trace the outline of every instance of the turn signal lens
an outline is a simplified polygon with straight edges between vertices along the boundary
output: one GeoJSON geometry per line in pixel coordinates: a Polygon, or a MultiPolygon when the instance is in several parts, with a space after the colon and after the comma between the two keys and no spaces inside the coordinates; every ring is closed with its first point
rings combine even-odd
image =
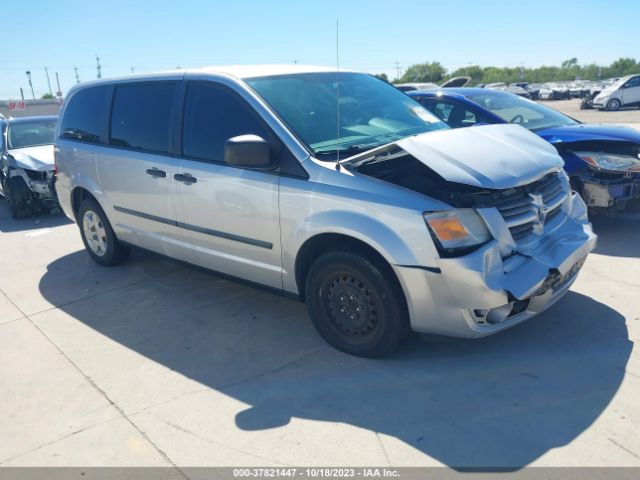
{"type": "Polygon", "coordinates": [[[492,238],[487,226],[477,212],[470,208],[463,208],[450,211],[428,212],[424,213],[424,218],[435,242],[440,251],[448,254],[458,249],[465,249],[484,244],[492,238]]]}
{"type": "Polygon", "coordinates": [[[462,223],[456,218],[448,217],[450,218],[433,218],[428,220],[429,225],[440,240],[444,241],[457,240],[465,238],[470,235],[469,233],[462,223]]]}

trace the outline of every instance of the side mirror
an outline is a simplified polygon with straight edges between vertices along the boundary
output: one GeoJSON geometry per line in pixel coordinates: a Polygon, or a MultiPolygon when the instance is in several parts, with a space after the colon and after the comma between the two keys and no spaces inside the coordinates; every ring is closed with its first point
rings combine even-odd
{"type": "Polygon", "coordinates": [[[246,135],[242,135],[230,138],[226,141],[224,147],[224,160],[228,165],[242,168],[262,170],[268,170],[276,167],[271,162],[269,150],[269,144],[262,137],[255,135],[250,134],[246,135]]]}

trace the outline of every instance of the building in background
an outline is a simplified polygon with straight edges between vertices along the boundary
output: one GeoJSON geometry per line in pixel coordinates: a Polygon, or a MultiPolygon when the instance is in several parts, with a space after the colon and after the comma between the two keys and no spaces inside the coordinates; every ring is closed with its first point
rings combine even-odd
{"type": "Polygon", "coordinates": [[[62,101],[56,97],[52,99],[26,100],[0,100],[0,114],[7,118],[12,118],[29,116],[52,115],[57,115],[62,105],[62,101]]]}

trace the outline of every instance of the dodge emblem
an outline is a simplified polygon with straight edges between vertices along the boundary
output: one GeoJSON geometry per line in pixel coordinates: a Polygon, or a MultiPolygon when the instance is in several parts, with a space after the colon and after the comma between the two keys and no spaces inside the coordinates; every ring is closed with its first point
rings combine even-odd
{"type": "Polygon", "coordinates": [[[529,194],[532,201],[532,205],[537,218],[534,220],[533,227],[533,232],[538,235],[542,234],[544,229],[544,225],[546,218],[548,210],[545,206],[543,198],[541,194],[529,194]]]}

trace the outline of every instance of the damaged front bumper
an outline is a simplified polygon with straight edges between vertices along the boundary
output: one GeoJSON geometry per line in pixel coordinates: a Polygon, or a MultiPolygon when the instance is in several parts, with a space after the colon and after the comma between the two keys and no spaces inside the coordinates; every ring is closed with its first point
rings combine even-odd
{"type": "MultiPolygon", "coordinates": [[[[574,281],[587,255],[595,247],[596,237],[587,218],[586,206],[579,196],[574,193],[568,196],[562,207],[562,212],[547,222],[541,235],[517,244],[508,236],[496,235],[496,239],[470,254],[454,258],[438,258],[437,268],[393,266],[405,292],[413,331],[462,337],[482,337],[513,326],[543,311],[562,297],[574,281]]],[[[498,225],[494,230],[501,231],[498,225]]]]}
{"type": "Polygon", "coordinates": [[[586,172],[578,176],[582,188],[581,193],[584,200],[589,208],[606,209],[621,212],[631,212],[640,211],[640,175],[636,173],[614,175],[610,175],[606,177],[594,175],[592,172],[586,172]]]}
{"type": "Polygon", "coordinates": [[[53,170],[47,171],[42,171],[30,170],[18,167],[11,167],[9,170],[9,177],[20,177],[24,182],[31,193],[31,201],[36,210],[51,210],[58,207],[58,200],[54,186],[55,176],[53,170]]]}

